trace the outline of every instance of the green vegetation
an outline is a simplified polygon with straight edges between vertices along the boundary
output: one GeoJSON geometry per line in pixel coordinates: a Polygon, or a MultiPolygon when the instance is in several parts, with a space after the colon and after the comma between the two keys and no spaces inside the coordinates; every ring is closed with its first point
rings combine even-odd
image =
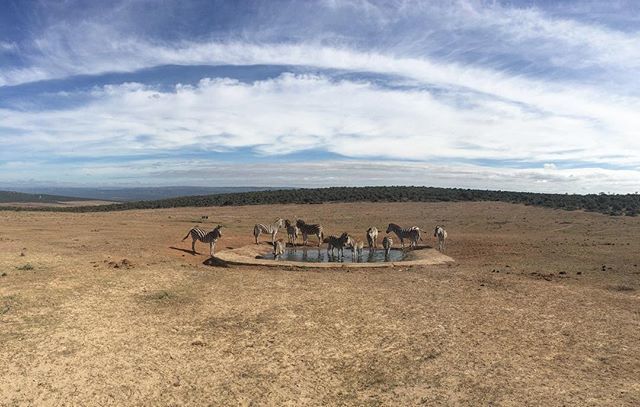
{"type": "Polygon", "coordinates": [[[41,194],[32,194],[9,191],[0,191],[0,203],[52,203],[74,201],[82,201],[88,199],[64,196],[41,194]]]}
{"type": "Polygon", "coordinates": [[[49,207],[39,208],[24,208],[12,207],[3,209],[16,210],[74,212],[93,212],[186,207],[228,206],[271,204],[315,204],[341,202],[452,202],[475,201],[497,201],[545,207],[566,210],[583,210],[613,215],[621,215],[636,216],[640,210],[640,194],[615,195],[599,194],[580,195],[572,194],[550,194],[446,188],[399,186],[389,187],[341,187],[306,189],[291,189],[208,195],[192,196],[150,201],[140,201],[106,205],[62,208],[49,207]]]}

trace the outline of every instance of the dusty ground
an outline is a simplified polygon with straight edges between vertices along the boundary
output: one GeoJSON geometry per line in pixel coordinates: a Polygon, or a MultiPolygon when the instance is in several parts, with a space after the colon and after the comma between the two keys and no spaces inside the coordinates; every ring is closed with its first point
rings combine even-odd
{"type": "Polygon", "coordinates": [[[348,204],[180,209],[88,214],[22,213],[0,211],[0,405],[305,405],[640,405],[640,219],[561,211],[499,203],[348,204]],[[227,225],[220,248],[250,244],[252,223],[296,216],[323,223],[330,232],[349,231],[362,233],[370,224],[382,228],[389,221],[431,229],[437,222],[446,224],[450,237],[448,254],[456,260],[455,264],[347,271],[205,266],[206,256],[189,254],[190,242],[179,241],[203,214],[210,216],[205,226],[227,225]]]}

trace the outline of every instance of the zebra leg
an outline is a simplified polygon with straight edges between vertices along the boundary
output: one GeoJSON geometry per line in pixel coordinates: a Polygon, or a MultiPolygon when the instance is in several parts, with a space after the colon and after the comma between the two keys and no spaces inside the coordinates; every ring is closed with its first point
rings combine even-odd
{"type": "Polygon", "coordinates": [[[196,254],[195,246],[196,240],[197,239],[193,239],[192,242],[192,253],[196,254]]]}

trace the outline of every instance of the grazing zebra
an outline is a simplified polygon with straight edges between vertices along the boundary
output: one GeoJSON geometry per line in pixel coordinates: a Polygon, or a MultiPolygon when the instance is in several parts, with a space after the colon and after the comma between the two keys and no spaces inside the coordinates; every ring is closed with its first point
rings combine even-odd
{"type": "Polygon", "coordinates": [[[286,221],[285,219],[285,228],[287,232],[288,240],[291,245],[295,247],[297,238],[298,238],[300,231],[298,227],[290,222],[291,221],[287,219],[286,221]]]}
{"type": "Polygon", "coordinates": [[[273,243],[273,249],[274,259],[278,259],[279,257],[285,253],[285,242],[281,239],[279,239],[273,243]]]}
{"type": "Polygon", "coordinates": [[[366,236],[369,248],[377,248],[377,244],[378,230],[376,227],[371,227],[366,231],[366,236]]]}
{"type": "Polygon", "coordinates": [[[222,236],[221,231],[222,225],[218,225],[217,227],[208,233],[198,227],[193,227],[182,240],[182,241],[186,240],[190,235],[192,239],[192,251],[194,254],[196,253],[195,246],[196,241],[200,241],[204,243],[210,243],[210,255],[213,256],[216,242],[222,236]]]}
{"type": "Polygon", "coordinates": [[[343,257],[344,246],[347,246],[347,243],[350,238],[345,231],[340,237],[335,237],[337,236],[332,235],[325,239],[324,240],[325,243],[328,243],[327,249],[327,253],[334,254],[334,249],[338,249],[338,256],[343,257]]]}
{"type": "Polygon", "coordinates": [[[419,228],[415,226],[409,228],[403,229],[398,224],[390,223],[387,228],[386,233],[394,232],[397,236],[401,243],[403,249],[404,247],[404,239],[406,238],[410,240],[410,247],[415,247],[418,241],[422,240],[419,228]]]}
{"type": "Polygon", "coordinates": [[[438,249],[442,252],[446,249],[446,245],[447,233],[443,226],[436,225],[434,232],[434,237],[438,237],[438,249]]]}
{"type": "Polygon", "coordinates": [[[296,225],[299,229],[302,234],[303,238],[303,245],[307,244],[309,235],[313,235],[317,236],[318,240],[318,247],[319,247],[324,238],[323,227],[318,224],[309,224],[305,223],[301,218],[296,221],[296,225]]]}
{"type": "Polygon", "coordinates": [[[390,257],[389,256],[390,251],[393,244],[393,240],[390,237],[386,236],[385,236],[382,241],[382,245],[384,249],[385,257],[386,258],[390,257]]]}
{"type": "Polygon", "coordinates": [[[271,225],[265,224],[256,224],[254,227],[253,234],[255,238],[255,243],[258,244],[258,238],[262,232],[266,234],[271,235],[271,241],[272,245],[275,241],[275,238],[279,229],[279,228],[283,227],[284,223],[283,219],[279,218],[271,225]]]}

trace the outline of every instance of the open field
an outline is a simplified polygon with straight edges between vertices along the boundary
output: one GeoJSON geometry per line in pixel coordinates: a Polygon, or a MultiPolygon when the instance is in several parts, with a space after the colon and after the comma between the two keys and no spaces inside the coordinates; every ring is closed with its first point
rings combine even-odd
{"type": "MultiPolygon", "coordinates": [[[[561,211],[503,203],[468,202],[464,203],[369,203],[160,209],[103,213],[0,212],[0,405],[450,405],[640,405],[640,218],[561,211]],[[218,250],[250,244],[253,223],[294,216],[323,223],[329,232],[350,231],[362,238],[368,225],[383,229],[389,221],[426,228],[429,233],[436,223],[445,224],[449,233],[448,255],[456,260],[449,264],[346,271],[338,269],[308,270],[240,266],[214,267],[202,264],[208,256],[189,254],[190,241],[179,240],[207,214],[205,226],[226,225],[218,250]]],[[[208,253],[208,246],[198,243],[199,252],[208,253]]]]}

